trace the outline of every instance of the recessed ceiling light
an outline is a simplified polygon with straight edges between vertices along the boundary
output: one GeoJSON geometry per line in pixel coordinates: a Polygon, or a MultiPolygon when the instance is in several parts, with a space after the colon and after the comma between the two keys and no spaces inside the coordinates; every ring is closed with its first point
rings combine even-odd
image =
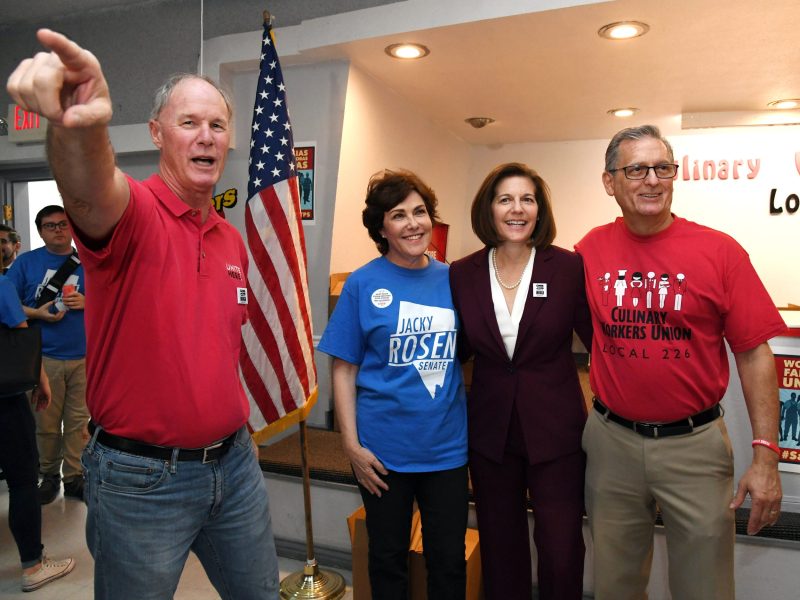
{"type": "Polygon", "coordinates": [[[385,52],[390,56],[394,58],[410,60],[422,58],[428,55],[430,51],[426,46],[414,43],[401,43],[397,44],[393,44],[385,48],[385,52]]]}
{"type": "Polygon", "coordinates": [[[496,121],[495,119],[488,117],[472,117],[465,119],[465,122],[472,126],[474,128],[479,129],[484,127],[496,121]]]}
{"type": "Polygon", "coordinates": [[[649,27],[646,23],[635,21],[622,21],[605,25],[597,31],[600,37],[612,40],[628,39],[641,36],[649,31],[649,27]]]}
{"type": "Polygon", "coordinates": [[[612,115],[616,117],[623,118],[629,117],[634,115],[640,109],[631,107],[624,108],[609,109],[606,114],[612,115]]]}
{"type": "Polygon", "coordinates": [[[794,99],[784,99],[778,100],[768,103],[768,106],[771,108],[785,110],[790,109],[794,109],[800,107],[800,99],[796,98],[794,99]]]}

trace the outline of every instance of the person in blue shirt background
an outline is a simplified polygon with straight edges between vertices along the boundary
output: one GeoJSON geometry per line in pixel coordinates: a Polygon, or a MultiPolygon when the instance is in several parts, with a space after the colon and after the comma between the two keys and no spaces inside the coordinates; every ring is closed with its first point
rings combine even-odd
{"type": "Polygon", "coordinates": [[[46,284],[73,252],[72,237],[63,207],[52,204],[40,210],[34,221],[45,246],[19,255],[7,275],[16,288],[27,318],[34,326],[41,327],[43,360],[52,387],[52,400],[49,407],[36,415],[37,437],[42,478],[39,493],[40,504],[48,504],[56,498],[61,485],[63,463],[64,495],[82,499],[84,484],[80,456],[88,440],[87,428],[89,415],[85,400],[86,380],[85,360],[86,346],[84,323],[84,278],[82,266],[78,266],[65,282],[63,288],[53,300],[37,308],[37,302],[46,284]]]}

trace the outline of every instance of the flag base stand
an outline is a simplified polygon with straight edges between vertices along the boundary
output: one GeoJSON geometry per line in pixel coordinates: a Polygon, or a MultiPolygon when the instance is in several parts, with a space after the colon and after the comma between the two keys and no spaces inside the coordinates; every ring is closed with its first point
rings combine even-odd
{"type": "Polygon", "coordinates": [[[301,600],[338,600],[344,596],[346,587],[343,577],[337,573],[331,571],[319,570],[315,560],[308,561],[303,571],[292,573],[283,579],[280,586],[280,596],[282,600],[296,599],[301,600]]]}
{"type": "Polygon", "coordinates": [[[307,431],[306,419],[302,419],[299,424],[305,515],[307,551],[305,565],[303,571],[293,573],[284,578],[280,587],[280,596],[282,600],[339,600],[344,596],[346,589],[343,577],[336,572],[320,570],[314,556],[311,511],[310,482],[310,474],[307,456],[308,452],[307,431]]]}

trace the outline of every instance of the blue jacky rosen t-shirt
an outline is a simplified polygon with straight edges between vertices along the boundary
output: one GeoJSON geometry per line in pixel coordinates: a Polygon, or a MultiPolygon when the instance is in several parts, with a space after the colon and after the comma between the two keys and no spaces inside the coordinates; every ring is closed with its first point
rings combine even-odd
{"type": "Polygon", "coordinates": [[[405,269],[381,256],[352,273],[348,278],[318,347],[320,351],[359,366],[356,382],[356,417],[360,443],[374,453],[388,469],[401,472],[420,472],[442,470],[463,466],[467,461],[466,400],[460,364],[456,356],[457,316],[452,303],[447,266],[432,259],[427,267],[420,269],[405,269]]]}

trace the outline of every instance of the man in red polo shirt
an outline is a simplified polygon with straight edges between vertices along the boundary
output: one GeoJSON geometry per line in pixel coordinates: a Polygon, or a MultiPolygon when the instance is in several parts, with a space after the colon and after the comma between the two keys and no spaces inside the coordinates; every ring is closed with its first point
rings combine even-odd
{"type": "Polygon", "coordinates": [[[23,61],[8,81],[9,94],[23,107],[49,119],[48,155],[86,270],[87,402],[92,418],[91,438],[82,459],[86,473],[87,541],[95,560],[95,599],[172,598],[189,550],[197,554],[222,598],[271,600],[278,597],[278,572],[265,486],[245,424],[249,408],[237,375],[242,325],[246,318],[246,289],[235,273],[247,273],[247,254],[239,233],[210,209],[214,187],[223,171],[230,140],[232,109],[227,95],[211,80],[193,75],[172,76],[157,92],[149,126],[154,145],[160,150],[159,173],[140,183],[117,168],[107,132],[113,109],[108,88],[97,58],[62,35],[43,28],[37,39],[51,51],[23,61]]]}

